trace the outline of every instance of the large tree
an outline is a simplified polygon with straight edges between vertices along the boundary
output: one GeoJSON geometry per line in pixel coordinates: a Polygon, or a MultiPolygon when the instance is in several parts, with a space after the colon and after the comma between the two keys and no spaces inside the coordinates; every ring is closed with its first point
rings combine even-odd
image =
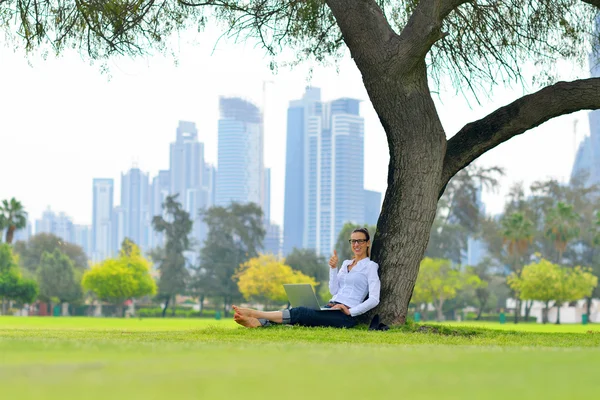
{"type": "MultiPolygon", "coordinates": [[[[185,253],[191,250],[190,235],[193,225],[189,213],[185,211],[177,200],[178,194],[166,198],[163,204],[164,216],[154,216],[152,223],[153,227],[156,232],[164,233],[166,238],[164,246],[152,252],[152,259],[158,266],[160,277],[158,287],[160,297],[166,300],[162,315],[164,317],[171,298],[175,308],[175,295],[184,294],[187,288],[189,273],[185,253]]],[[[127,251],[128,242],[124,241],[122,253],[127,251]]]]}
{"type": "Polygon", "coordinates": [[[139,248],[128,239],[124,239],[118,258],[108,259],[94,266],[83,275],[82,286],[87,290],[94,292],[99,299],[115,304],[117,308],[117,317],[123,317],[123,304],[125,300],[142,297],[155,294],[157,289],[156,284],[150,273],[151,263],[142,256],[139,248]]]}
{"type": "Polygon", "coordinates": [[[88,268],[88,260],[83,248],[75,244],[66,242],[61,238],[55,235],[47,233],[40,233],[33,236],[27,241],[17,241],[14,245],[14,251],[19,257],[19,263],[21,267],[31,275],[35,274],[39,266],[44,253],[52,253],[57,250],[64,254],[70,259],[74,266],[78,271],[82,272],[88,268]]]}
{"type": "Polygon", "coordinates": [[[8,244],[0,244],[0,301],[2,314],[6,314],[8,302],[11,300],[23,303],[30,303],[37,297],[38,289],[36,282],[31,279],[24,279],[18,266],[11,248],[8,244]]]}
{"type": "Polygon", "coordinates": [[[24,228],[27,224],[27,213],[21,203],[14,198],[9,199],[11,200],[3,200],[0,206],[0,232],[6,228],[6,234],[5,239],[6,243],[11,244],[16,230],[24,228]]]}
{"type": "Polygon", "coordinates": [[[86,50],[93,59],[114,54],[142,54],[150,44],[165,48],[169,33],[191,26],[203,27],[209,17],[225,22],[229,33],[239,38],[256,39],[273,55],[285,47],[293,47],[299,58],[321,61],[331,54],[340,54],[345,43],[360,72],[367,92],[387,136],[390,155],[387,189],[371,257],[379,263],[382,286],[381,301],[376,311],[387,323],[403,323],[436,212],[436,204],[449,180],[459,171],[490,149],[553,118],[580,110],[600,108],[600,78],[582,79],[569,82],[556,82],[554,75],[558,59],[582,61],[598,38],[593,36],[593,20],[600,8],[600,0],[220,0],[181,0],[177,1],[125,0],[117,2],[65,0],[16,1],[0,1],[0,23],[11,36],[29,50],[48,43],[55,52],[73,46],[86,50]],[[430,88],[430,82],[442,84],[450,81],[460,90],[484,91],[497,82],[523,82],[523,67],[528,61],[540,68],[534,84],[546,86],[466,125],[457,132],[445,132],[437,112],[430,88]]]}
{"type": "Polygon", "coordinates": [[[37,278],[41,300],[48,302],[70,303],[81,299],[82,295],[81,284],[82,272],[76,269],[68,256],[56,249],[51,253],[43,253],[41,261],[37,271],[37,278]]]}
{"type": "Polygon", "coordinates": [[[199,296],[214,296],[223,299],[223,309],[225,314],[229,313],[229,308],[234,300],[241,298],[238,286],[234,280],[234,274],[241,264],[258,255],[265,233],[262,221],[263,215],[261,208],[255,203],[241,204],[235,202],[226,207],[216,206],[210,208],[204,212],[203,219],[209,230],[208,236],[200,253],[200,265],[196,267],[196,272],[192,286],[199,296]]]}

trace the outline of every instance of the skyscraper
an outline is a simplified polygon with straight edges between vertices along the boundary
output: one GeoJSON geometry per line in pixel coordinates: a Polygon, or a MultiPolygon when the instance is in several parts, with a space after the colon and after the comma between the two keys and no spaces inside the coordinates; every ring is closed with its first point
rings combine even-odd
{"type": "Polygon", "coordinates": [[[95,178],[93,181],[93,199],[92,222],[92,247],[93,251],[92,258],[95,261],[99,261],[111,255],[112,239],[112,234],[111,223],[113,208],[113,190],[114,186],[113,179],[105,179],[95,178]]]}
{"type": "Polygon", "coordinates": [[[36,230],[36,234],[43,233],[51,234],[59,237],[66,242],[73,243],[74,239],[74,225],[71,218],[63,212],[57,214],[48,207],[43,213],[41,219],[36,220],[35,224],[36,230]]]}
{"type": "Polygon", "coordinates": [[[306,92],[302,99],[291,102],[287,112],[287,131],[286,154],[284,218],[283,251],[285,256],[295,248],[304,248],[304,238],[305,194],[306,187],[305,176],[309,175],[306,169],[307,165],[305,162],[307,143],[308,138],[305,132],[308,117],[320,111],[320,88],[307,88],[306,92]]]}
{"type": "Polygon", "coordinates": [[[218,164],[215,201],[217,205],[226,206],[233,202],[244,203],[253,202],[265,209],[264,198],[264,169],[263,162],[262,113],[254,104],[239,98],[229,98],[221,97],[220,102],[220,109],[221,117],[218,124],[218,164]]]}
{"type": "Polygon", "coordinates": [[[150,214],[149,218],[150,222],[148,236],[149,234],[149,248],[159,247],[163,245],[163,234],[155,231],[154,230],[151,222],[154,216],[162,216],[163,212],[162,205],[169,194],[170,188],[170,170],[160,170],[157,176],[153,178],[150,190],[149,208],[150,214]]]}
{"type": "Polygon", "coordinates": [[[291,102],[288,111],[288,124],[284,221],[284,254],[288,254],[293,247],[316,249],[321,254],[329,254],[332,250],[342,226],[347,222],[364,223],[365,212],[364,197],[364,120],[359,114],[359,99],[342,98],[326,103],[320,101],[320,89],[308,88],[304,97],[300,100],[291,102]]]}
{"type": "MultiPolygon", "coordinates": [[[[585,176],[585,182],[587,187],[595,184],[600,184],[600,110],[589,111],[590,136],[584,138],[580,144],[576,155],[571,175],[571,180],[577,176],[585,176]]],[[[600,46],[595,46],[591,52],[589,58],[590,73],[592,77],[600,77],[600,46]]],[[[595,27],[596,35],[600,35],[600,13],[596,16],[595,27]]]]}
{"type": "MultiPolygon", "coordinates": [[[[123,213],[123,235],[131,240],[135,243],[143,250],[148,250],[149,216],[149,181],[148,174],[143,172],[138,167],[133,167],[127,173],[121,174],[121,202],[120,206],[123,213]]],[[[121,242],[117,242],[119,247],[121,242]]]]}
{"type": "MultiPolygon", "coordinates": [[[[171,144],[170,159],[170,195],[178,194],[177,200],[181,203],[183,208],[188,212],[193,223],[192,238],[195,245],[201,245],[206,236],[206,229],[200,215],[200,210],[207,206],[208,195],[203,188],[203,180],[205,173],[204,150],[204,144],[198,141],[198,132],[194,122],[180,121],[177,130],[176,141],[171,144]]],[[[195,258],[189,261],[195,263],[195,258]]]]}

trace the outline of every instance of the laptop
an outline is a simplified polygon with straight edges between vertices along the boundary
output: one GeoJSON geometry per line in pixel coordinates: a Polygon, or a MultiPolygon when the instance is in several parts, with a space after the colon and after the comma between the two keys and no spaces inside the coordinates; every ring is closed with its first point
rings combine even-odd
{"type": "Polygon", "coordinates": [[[283,284],[284,288],[288,297],[290,304],[294,307],[305,307],[310,309],[326,311],[339,311],[338,309],[334,309],[322,307],[320,305],[313,288],[311,284],[283,284]]]}

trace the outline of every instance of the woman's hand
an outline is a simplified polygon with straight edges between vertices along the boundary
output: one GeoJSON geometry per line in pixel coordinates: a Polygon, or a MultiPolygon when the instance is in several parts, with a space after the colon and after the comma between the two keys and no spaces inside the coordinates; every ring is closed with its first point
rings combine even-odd
{"type": "Polygon", "coordinates": [[[339,309],[347,315],[350,315],[350,312],[348,307],[342,304],[337,304],[330,308],[333,309],[339,309]]]}
{"type": "Polygon", "coordinates": [[[329,264],[330,268],[333,269],[337,268],[337,264],[338,260],[337,252],[338,251],[334,250],[334,255],[330,257],[329,264]]]}

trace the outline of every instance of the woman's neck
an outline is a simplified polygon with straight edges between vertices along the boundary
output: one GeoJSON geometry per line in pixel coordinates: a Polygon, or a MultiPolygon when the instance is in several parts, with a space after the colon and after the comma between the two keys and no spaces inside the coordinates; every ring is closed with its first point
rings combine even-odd
{"type": "Polygon", "coordinates": [[[363,259],[367,258],[367,256],[368,255],[364,254],[360,256],[356,255],[355,256],[354,258],[356,262],[358,262],[362,260],[363,259]]]}

